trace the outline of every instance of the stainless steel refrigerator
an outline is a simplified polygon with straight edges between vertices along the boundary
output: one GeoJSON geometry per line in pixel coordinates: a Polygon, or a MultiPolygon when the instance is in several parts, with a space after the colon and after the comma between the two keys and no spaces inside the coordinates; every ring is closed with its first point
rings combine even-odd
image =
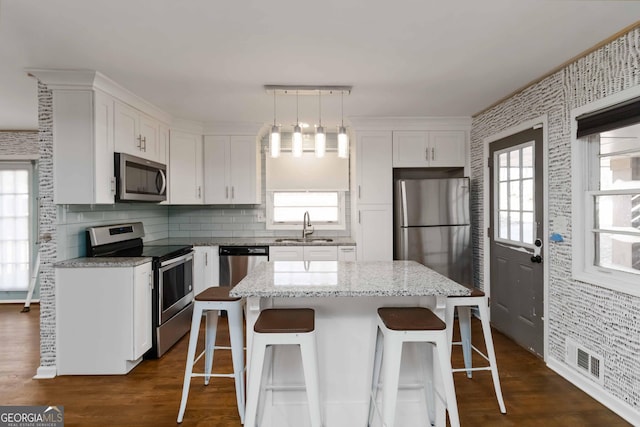
{"type": "Polygon", "coordinates": [[[397,179],[394,183],[394,259],[403,260],[414,260],[464,285],[472,286],[472,253],[469,202],[469,178],[443,178],[441,179],[397,179]]]}

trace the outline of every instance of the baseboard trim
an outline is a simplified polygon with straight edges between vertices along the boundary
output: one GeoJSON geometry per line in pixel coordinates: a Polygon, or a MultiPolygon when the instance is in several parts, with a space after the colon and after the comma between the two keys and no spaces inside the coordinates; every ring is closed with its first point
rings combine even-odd
{"type": "Polygon", "coordinates": [[[640,412],[636,410],[625,402],[610,394],[605,390],[596,384],[590,381],[567,365],[549,356],[547,362],[547,366],[564,378],[598,401],[624,419],[633,425],[640,425],[640,412]]]}
{"type": "Polygon", "coordinates": [[[55,378],[57,374],[57,370],[56,366],[40,366],[37,368],[37,372],[33,379],[50,379],[55,378]]]}

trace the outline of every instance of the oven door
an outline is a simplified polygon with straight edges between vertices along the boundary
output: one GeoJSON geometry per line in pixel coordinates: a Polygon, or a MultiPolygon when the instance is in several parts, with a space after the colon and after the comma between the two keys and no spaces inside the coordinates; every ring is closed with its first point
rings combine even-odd
{"type": "Polygon", "coordinates": [[[183,256],[162,262],[158,272],[158,279],[159,313],[158,324],[161,325],[171,318],[192,302],[193,298],[193,254],[191,253],[183,256]]]}

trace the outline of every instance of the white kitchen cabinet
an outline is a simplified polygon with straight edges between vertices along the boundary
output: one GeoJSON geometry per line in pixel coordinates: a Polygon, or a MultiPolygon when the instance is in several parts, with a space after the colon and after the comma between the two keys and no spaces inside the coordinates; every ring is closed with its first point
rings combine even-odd
{"type": "Polygon", "coordinates": [[[357,134],[356,158],[355,162],[356,174],[356,198],[358,204],[369,204],[392,203],[392,181],[393,177],[392,164],[392,133],[388,131],[369,131],[357,134]]]}
{"type": "Polygon", "coordinates": [[[260,155],[255,136],[214,136],[206,135],[204,139],[204,186],[205,192],[204,203],[209,204],[261,204],[260,167],[260,155]]]}
{"type": "Polygon", "coordinates": [[[112,97],[98,90],[66,90],[58,89],[53,91],[53,133],[54,203],[59,204],[113,204],[115,195],[114,156],[114,137],[113,133],[114,111],[114,101],[112,97]]]}
{"type": "Polygon", "coordinates": [[[358,210],[358,219],[356,227],[357,257],[358,261],[388,261],[393,259],[393,225],[392,204],[383,204],[375,205],[359,205],[358,210]]]}
{"type": "Polygon", "coordinates": [[[114,118],[115,151],[129,154],[150,160],[162,163],[166,163],[166,145],[163,152],[160,133],[161,129],[161,123],[148,115],[122,102],[115,101],[114,118]]]}
{"type": "Polygon", "coordinates": [[[269,261],[304,261],[304,250],[302,246],[269,246],[269,261]]]}
{"type": "Polygon", "coordinates": [[[303,246],[303,257],[304,261],[338,261],[338,251],[336,246],[303,246]]]}
{"type": "Polygon", "coordinates": [[[393,167],[465,167],[467,157],[467,132],[460,130],[451,131],[393,131],[393,167]]]}
{"type": "Polygon", "coordinates": [[[339,246],[338,249],[338,261],[355,261],[357,260],[356,251],[356,247],[354,246],[339,246]]]}
{"type": "Polygon", "coordinates": [[[202,164],[202,137],[199,135],[176,131],[171,131],[170,136],[169,150],[170,156],[168,180],[169,182],[169,204],[202,204],[204,199],[202,164]]]}
{"type": "Polygon", "coordinates": [[[153,278],[150,262],[138,266],[118,267],[56,268],[57,375],[96,375],[125,374],[142,361],[143,354],[151,348],[152,318],[152,294],[153,278]]]}
{"type": "Polygon", "coordinates": [[[194,246],[194,296],[208,288],[214,286],[219,286],[219,263],[218,246],[194,246]]]}

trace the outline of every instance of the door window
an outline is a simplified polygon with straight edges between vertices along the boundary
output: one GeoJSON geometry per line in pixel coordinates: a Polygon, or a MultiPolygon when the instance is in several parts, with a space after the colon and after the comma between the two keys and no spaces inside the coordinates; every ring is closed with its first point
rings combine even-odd
{"type": "Polygon", "coordinates": [[[534,142],[532,141],[510,148],[495,152],[494,157],[496,188],[496,211],[494,239],[527,246],[533,245],[535,239],[534,176],[534,142]]]}
{"type": "Polygon", "coordinates": [[[30,164],[0,163],[0,291],[26,291],[28,287],[30,264],[30,208],[31,168],[30,164]]]}

